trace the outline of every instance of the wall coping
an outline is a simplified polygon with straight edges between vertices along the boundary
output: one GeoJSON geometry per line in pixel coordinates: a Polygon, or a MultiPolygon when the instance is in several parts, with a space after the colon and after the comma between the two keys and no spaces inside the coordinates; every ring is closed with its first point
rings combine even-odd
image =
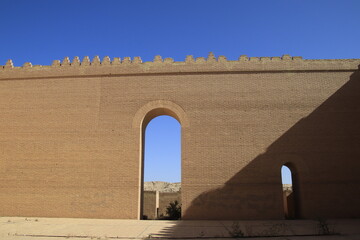
{"type": "Polygon", "coordinates": [[[112,60],[107,56],[101,61],[99,56],[95,56],[92,61],[86,56],[81,62],[77,56],[71,62],[67,56],[61,61],[55,59],[51,65],[33,65],[29,62],[24,63],[21,67],[14,67],[12,60],[8,60],[4,66],[0,65],[0,80],[21,79],[55,78],[72,77],[93,77],[102,76],[107,77],[118,76],[141,75],[159,75],[220,73],[218,74],[234,73],[269,72],[328,71],[356,71],[360,65],[360,59],[314,59],[308,60],[301,57],[292,57],[288,54],[281,57],[249,57],[242,55],[236,60],[229,60],[224,56],[215,57],[214,53],[210,53],[207,58],[201,57],[195,58],[189,54],[183,62],[177,62],[170,58],[162,59],[162,56],[155,56],[154,60],[149,62],[142,62],[141,57],[134,57],[132,60],[129,56],[122,59],[116,57],[112,60]]]}

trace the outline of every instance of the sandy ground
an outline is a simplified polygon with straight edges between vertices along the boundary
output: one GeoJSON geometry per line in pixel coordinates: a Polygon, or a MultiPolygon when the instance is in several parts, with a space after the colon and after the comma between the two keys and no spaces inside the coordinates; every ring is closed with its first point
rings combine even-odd
{"type": "Polygon", "coordinates": [[[155,239],[159,238],[164,239],[218,239],[241,238],[255,239],[302,240],[315,239],[319,240],[332,239],[349,239],[360,240],[360,219],[354,219],[328,220],[320,226],[319,221],[309,220],[269,221],[165,221],[114,220],[107,219],[42,218],[0,217],[0,240],[59,240],[68,239],[72,240],[103,239],[155,239]],[[328,232],[332,234],[329,235],[323,235],[328,232]]]}

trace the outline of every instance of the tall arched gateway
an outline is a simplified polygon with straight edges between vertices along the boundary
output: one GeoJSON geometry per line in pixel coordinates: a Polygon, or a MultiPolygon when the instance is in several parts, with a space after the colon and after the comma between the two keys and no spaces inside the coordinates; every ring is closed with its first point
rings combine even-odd
{"type": "Polygon", "coordinates": [[[110,218],[138,219],[140,215],[142,154],[142,140],[143,126],[156,115],[166,114],[178,119],[182,127],[182,219],[284,219],[284,210],[279,170],[284,163],[289,162],[296,166],[298,202],[297,214],[299,218],[347,218],[360,217],[360,192],[353,189],[360,189],[360,150],[359,146],[360,126],[360,75],[359,71],[360,59],[342,59],[308,60],[287,55],[280,57],[254,57],[240,56],[238,60],[228,60],[223,56],[216,57],[212,53],[206,58],[188,56],[182,63],[158,56],[151,62],[142,62],[140,58],[93,59],[54,61],[51,66],[39,66],[26,63],[21,67],[14,67],[11,60],[0,68],[0,216],[110,218]]]}
{"type": "MultiPolygon", "coordinates": [[[[136,129],[140,124],[139,132],[139,136],[141,141],[140,149],[139,166],[140,166],[139,173],[140,177],[139,178],[139,213],[138,218],[141,219],[143,215],[142,211],[143,209],[143,185],[144,179],[143,181],[144,175],[144,153],[145,131],[146,127],[151,120],[159,116],[165,115],[170,116],[176,119],[180,124],[182,126],[182,131],[184,131],[183,129],[189,127],[189,122],[187,118],[186,114],[182,108],[178,105],[170,101],[160,100],[150,102],[141,108],[136,114],[133,125],[136,129]]],[[[183,147],[182,150],[183,153],[183,147]]]]}

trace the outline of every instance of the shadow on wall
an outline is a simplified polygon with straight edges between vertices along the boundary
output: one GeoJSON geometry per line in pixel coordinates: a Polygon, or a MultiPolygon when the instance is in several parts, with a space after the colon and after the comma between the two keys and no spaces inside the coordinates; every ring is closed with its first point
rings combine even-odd
{"type": "MultiPolygon", "coordinates": [[[[224,220],[255,219],[284,219],[284,211],[283,207],[281,177],[280,169],[283,164],[291,164],[295,177],[293,184],[297,191],[295,197],[296,207],[296,217],[309,219],[322,218],[360,218],[360,212],[360,75],[359,70],[351,75],[350,80],[331,96],[309,115],[299,121],[285,133],[268,147],[265,153],[257,157],[239,172],[226,182],[225,186],[201,194],[195,198],[183,214],[183,219],[220,219],[224,220]]],[[[167,236],[177,236],[186,222],[178,221],[175,226],[164,230],[163,234],[167,236]]]]}
{"type": "Polygon", "coordinates": [[[282,165],[286,164],[292,167],[294,184],[295,218],[351,218],[360,217],[360,82],[360,70],[352,74],[348,82],[339,89],[309,115],[299,121],[268,147],[266,152],[252,160],[248,165],[226,182],[223,187],[203,193],[193,200],[190,205],[183,214],[183,219],[195,219],[195,217],[203,219],[225,219],[229,220],[244,219],[284,219],[282,194],[281,175],[280,170],[282,165]]]}

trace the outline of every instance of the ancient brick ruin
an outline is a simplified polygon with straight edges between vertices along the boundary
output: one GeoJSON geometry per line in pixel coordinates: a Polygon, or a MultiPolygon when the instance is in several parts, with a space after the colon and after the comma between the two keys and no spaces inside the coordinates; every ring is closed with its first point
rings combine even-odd
{"type": "Polygon", "coordinates": [[[360,217],[360,59],[305,60],[300,57],[242,57],[234,61],[211,54],[206,58],[188,56],[183,63],[158,56],[151,62],[142,62],[140,58],[94,58],[54,61],[51,66],[42,66],[26,63],[21,67],[14,67],[11,60],[0,68],[0,216],[110,218],[138,219],[142,216],[143,152],[144,129],[149,121],[158,115],[168,115],[177,119],[182,125],[182,195],[183,219],[284,219],[283,194],[280,171],[284,164],[293,171],[295,218],[345,218],[360,217]]]}

